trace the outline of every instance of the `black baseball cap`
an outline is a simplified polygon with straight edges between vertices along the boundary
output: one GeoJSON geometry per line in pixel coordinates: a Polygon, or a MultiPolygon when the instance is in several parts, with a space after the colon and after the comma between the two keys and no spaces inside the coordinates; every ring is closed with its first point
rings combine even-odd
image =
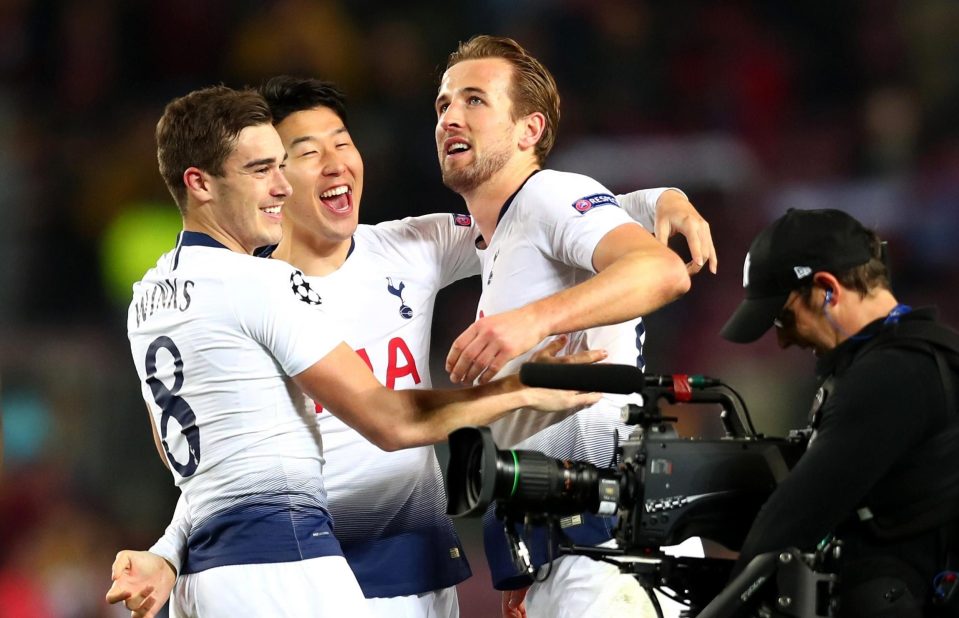
{"type": "Polygon", "coordinates": [[[808,210],[790,209],[757,236],[750,247],[744,263],[743,282],[746,297],[720,332],[725,339],[738,343],[748,343],[759,339],[772,325],[791,292],[809,282],[815,272],[825,271],[835,275],[867,262],[872,258],[871,235],[865,227],[849,214],[836,209],[808,210]]]}

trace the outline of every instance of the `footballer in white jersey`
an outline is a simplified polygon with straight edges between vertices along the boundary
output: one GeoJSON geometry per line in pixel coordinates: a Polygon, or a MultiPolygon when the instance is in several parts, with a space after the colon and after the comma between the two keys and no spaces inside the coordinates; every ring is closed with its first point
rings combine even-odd
{"type": "MultiPolygon", "coordinates": [[[[445,588],[461,582],[471,574],[463,549],[446,512],[446,498],[440,469],[432,445],[385,453],[328,411],[317,410],[326,460],[324,475],[336,535],[366,597],[408,596],[445,588]]],[[[389,388],[430,388],[429,359],[431,326],[436,293],[448,284],[480,272],[474,249],[477,234],[468,215],[437,214],[357,227],[347,259],[340,268],[326,276],[306,278],[323,299],[323,308],[337,315],[341,336],[368,363],[378,380],[389,388]]]]}
{"type": "MultiPolygon", "coordinates": [[[[189,575],[220,567],[294,562],[343,554],[333,534],[322,476],[322,444],[314,413],[291,378],[316,363],[342,341],[340,330],[328,317],[317,315],[320,298],[293,267],[281,261],[265,260],[231,251],[206,234],[183,231],[175,250],[164,255],[135,287],[128,318],[128,336],[142,388],[175,482],[180,488],[192,525],[188,540],[189,551],[179,573],[189,575]]],[[[325,594],[356,600],[344,561],[345,590],[325,590],[325,594]]]]}
{"type": "MultiPolygon", "coordinates": [[[[489,245],[484,251],[483,293],[479,316],[452,344],[445,363],[452,381],[486,381],[505,371],[514,371],[519,361],[510,359],[542,344],[543,338],[596,325],[629,321],[673,301],[690,289],[690,273],[699,271],[707,258],[713,271],[716,265],[707,224],[695,214],[688,229],[697,230],[690,245],[694,260],[687,266],[664,244],[674,220],[656,222],[661,245],[619,211],[615,197],[598,183],[582,176],[540,170],[554,143],[560,116],[560,99],[556,83],[546,67],[512,38],[476,34],[450,53],[434,102],[436,152],[444,184],[462,197],[489,245]]],[[[565,440],[522,441],[538,427],[533,415],[499,425],[494,434],[507,443],[609,464],[618,414],[604,415],[598,405],[545,431],[565,440]]],[[[619,609],[590,607],[606,587],[600,577],[579,580],[550,578],[556,593],[543,604],[533,601],[543,587],[532,586],[524,610],[525,582],[507,581],[519,571],[507,558],[504,570],[498,570],[494,553],[487,545],[496,587],[520,591],[503,595],[502,615],[559,618],[588,615],[624,615],[619,609]]],[[[642,332],[604,337],[597,330],[597,336],[615,347],[609,351],[610,361],[642,363],[639,349],[626,350],[642,340],[642,332]]],[[[591,543],[579,534],[590,527],[579,523],[565,530],[575,543],[591,543]]],[[[572,347],[596,344],[588,334],[574,339],[572,347]]],[[[599,522],[596,542],[610,537],[606,526],[599,522]]],[[[566,558],[559,558],[558,571],[573,573],[566,558]]],[[[505,546],[501,525],[486,540],[497,539],[505,546]]]]}
{"type": "MultiPolygon", "coordinates": [[[[620,207],[616,197],[598,182],[582,175],[546,170],[535,172],[504,205],[494,232],[485,250],[478,250],[483,266],[482,279],[483,289],[476,317],[509,311],[579,284],[595,274],[592,262],[593,251],[602,237],[617,227],[634,221],[620,207]]],[[[609,467],[614,453],[614,432],[627,436],[633,428],[620,421],[621,407],[630,401],[640,404],[640,400],[608,395],[598,403],[555,424],[543,416],[523,411],[494,423],[494,434],[500,447],[540,451],[552,457],[587,461],[601,467],[609,467]]],[[[620,324],[598,327],[570,334],[567,352],[580,349],[607,349],[608,362],[635,365],[644,370],[642,347],[646,336],[640,317],[620,324]]],[[[492,508],[485,517],[484,542],[495,588],[506,590],[528,586],[532,581],[515,566],[500,523],[492,517],[492,508]]],[[[570,525],[562,530],[577,544],[594,545],[611,540],[613,521],[586,513],[582,517],[566,519],[570,525]]],[[[542,599],[534,583],[526,600],[531,615],[551,615],[560,609],[547,605],[552,601],[563,602],[572,611],[578,598],[572,583],[562,597],[542,599]]],[[[570,573],[597,573],[586,577],[587,584],[612,585],[608,571],[617,571],[588,558],[565,556],[558,560],[581,562],[570,573]]],[[[538,568],[548,562],[548,542],[543,528],[526,537],[533,564],[538,568]]],[[[505,365],[498,375],[516,373],[529,356],[554,337],[505,365]]],[[[556,574],[547,581],[552,586],[559,585],[556,574]]],[[[591,600],[588,589],[583,600],[591,600]]],[[[557,574],[569,571],[558,567],[557,574]]]]}

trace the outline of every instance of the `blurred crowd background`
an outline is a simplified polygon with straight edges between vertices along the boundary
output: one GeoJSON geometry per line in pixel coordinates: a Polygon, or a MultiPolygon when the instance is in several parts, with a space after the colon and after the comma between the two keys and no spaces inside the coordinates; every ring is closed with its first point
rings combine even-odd
{"type": "MultiPolygon", "coordinates": [[[[719,276],[700,274],[689,295],[648,319],[647,359],[650,372],[704,373],[722,378],[743,393],[761,431],[780,435],[802,424],[811,394],[813,357],[799,351],[779,352],[771,336],[752,346],[729,345],[716,334],[741,297],[742,261],[752,236],[789,207],[847,209],[890,241],[896,294],[912,305],[938,304],[947,322],[959,327],[959,121],[959,4],[951,0],[836,0],[829,2],[574,0],[490,0],[470,3],[388,2],[377,0],[0,0],[0,396],[4,440],[0,478],[0,617],[92,617],[125,615],[102,602],[114,553],[124,547],[147,548],[168,522],[177,494],[154,449],[125,334],[130,285],[174,240],[179,218],[156,170],[153,130],[167,100],[208,84],[253,85],[278,72],[318,76],[336,81],[349,96],[351,129],[367,165],[361,221],[368,223],[420,213],[464,210],[459,198],[441,186],[432,135],[435,89],[448,52],[474,33],[512,35],[554,71],[562,96],[562,123],[550,167],[591,174],[618,192],[665,185],[681,187],[710,222],[720,258],[719,276]]],[[[478,281],[468,281],[445,291],[436,310],[434,383],[444,384],[442,365],[449,343],[473,318],[478,281]]],[[[460,591],[464,618],[495,615],[499,597],[491,592],[474,525],[463,526],[475,575],[460,591]]],[[[670,244],[686,256],[682,241],[670,244]]]]}

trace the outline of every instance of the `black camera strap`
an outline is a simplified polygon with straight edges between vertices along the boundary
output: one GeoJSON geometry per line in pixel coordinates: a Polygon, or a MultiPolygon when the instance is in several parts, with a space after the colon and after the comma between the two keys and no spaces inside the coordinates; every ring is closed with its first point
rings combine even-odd
{"type": "MultiPolygon", "coordinates": [[[[907,320],[891,325],[862,347],[856,355],[858,359],[872,350],[887,347],[905,348],[931,354],[935,359],[945,399],[947,419],[944,429],[929,437],[917,452],[916,461],[947,461],[954,457],[959,438],[959,404],[957,399],[956,378],[959,374],[959,334],[936,322],[923,320],[907,320]]],[[[934,529],[946,527],[950,524],[954,527],[959,516],[959,466],[940,466],[933,478],[926,476],[910,480],[902,485],[923,488],[922,494],[901,500],[894,509],[860,509],[860,519],[874,536],[881,539],[896,539],[934,529]]]]}

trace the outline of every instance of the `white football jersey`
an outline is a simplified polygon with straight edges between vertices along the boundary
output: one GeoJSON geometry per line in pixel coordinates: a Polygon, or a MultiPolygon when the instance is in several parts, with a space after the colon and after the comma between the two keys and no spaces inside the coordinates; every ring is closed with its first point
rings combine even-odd
{"type": "Polygon", "coordinates": [[[342,339],[342,329],[316,310],[321,300],[290,264],[275,260],[266,260],[233,252],[203,233],[181,232],[176,249],[164,255],[134,288],[128,319],[128,333],[142,391],[162,441],[176,484],[180,487],[192,522],[185,573],[232,564],[283,562],[341,553],[331,531],[322,476],[322,445],[315,414],[289,376],[300,374],[331,351],[342,339]]]}
{"type": "MultiPolygon", "coordinates": [[[[325,409],[318,416],[324,443],[326,488],[336,536],[367,597],[411,595],[455,585],[470,575],[461,544],[446,513],[446,499],[441,472],[432,446],[384,452],[325,409]]],[[[323,300],[323,309],[337,316],[341,335],[371,368],[379,381],[390,388],[427,388],[431,386],[429,369],[430,333],[436,294],[445,285],[480,272],[475,250],[476,232],[469,215],[438,214],[357,227],[349,256],[340,268],[327,276],[307,278],[323,300]]]]}
{"type": "MultiPolygon", "coordinates": [[[[483,289],[477,312],[478,317],[506,312],[557,293],[587,280],[595,274],[592,263],[593,251],[603,236],[618,226],[635,222],[619,207],[617,198],[594,179],[576,174],[543,170],[531,176],[514,197],[505,205],[494,233],[485,250],[476,250],[482,262],[483,289]]],[[[612,430],[629,431],[625,424],[607,422],[618,417],[618,409],[628,401],[641,401],[636,398],[607,395],[595,408],[573,415],[542,432],[556,417],[532,411],[525,411],[507,416],[493,424],[494,435],[500,447],[540,450],[552,456],[587,460],[598,465],[608,465],[612,452],[612,430]],[[599,409],[615,411],[598,413],[599,409]]],[[[638,318],[619,324],[594,328],[569,334],[569,341],[561,355],[589,349],[605,349],[610,353],[606,362],[635,365],[644,370],[642,351],[645,335],[642,319],[638,318]]],[[[506,364],[498,375],[517,374],[521,365],[555,337],[549,337],[532,350],[506,364]]]]}
{"type": "MultiPolygon", "coordinates": [[[[635,223],[620,207],[616,197],[596,181],[583,175],[545,170],[533,174],[503,208],[496,228],[485,250],[477,250],[481,260],[483,289],[476,317],[506,312],[565,290],[595,275],[591,256],[603,236],[619,226],[635,223]]],[[[539,451],[551,457],[584,461],[608,468],[614,453],[614,431],[626,437],[633,429],[620,420],[620,408],[630,401],[641,403],[641,397],[605,395],[599,403],[556,422],[556,416],[525,410],[501,418],[491,426],[499,448],[539,451]]],[[[623,323],[571,333],[562,354],[589,349],[607,349],[608,362],[646,367],[641,351],[646,335],[640,318],[623,323]]],[[[494,586],[502,590],[530,584],[524,573],[517,570],[505,539],[501,523],[493,519],[491,506],[484,519],[484,544],[494,586]]],[[[564,533],[577,544],[595,545],[611,539],[612,521],[585,513],[575,523],[564,528],[564,533]]],[[[526,538],[532,564],[537,567],[547,563],[547,537],[540,528],[526,538]]],[[[550,337],[530,351],[506,364],[499,375],[516,374],[524,361],[554,338],[550,337]]]]}

